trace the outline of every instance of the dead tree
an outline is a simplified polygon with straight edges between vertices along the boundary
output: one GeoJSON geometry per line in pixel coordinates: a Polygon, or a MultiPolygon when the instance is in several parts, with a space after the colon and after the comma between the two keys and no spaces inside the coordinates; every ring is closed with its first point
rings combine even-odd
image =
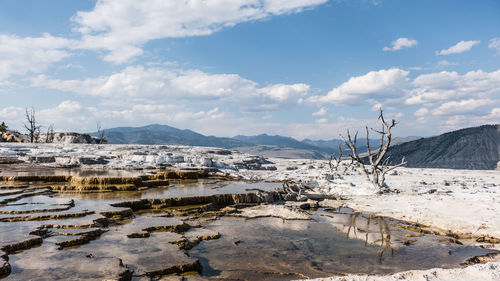
{"type": "Polygon", "coordinates": [[[28,132],[29,137],[31,143],[38,142],[39,137],[40,135],[41,125],[38,124],[36,120],[36,116],[34,108],[30,109],[26,108],[26,119],[28,123],[29,124],[24,124],[24,126],[28,132]]]}
{"type": "Polygon", "coordinates": [[[372,151],[369,141],[369,130],[367,125],[366,128],[366,133],[367,155],[366,157],[369,162],[369,166],[365,165],[365,160],[358,154],[356,145],[358,132],[356,132],[353,139],[350,134],[349,130],[347,130],[347,140],[341,134],[340,136],[351,151],[351,155],[350,156],[353,162],[357,162],[361,168],[368,181],[372,183],[374,187],[379,189],[380,193],[386,190],[385,181],[385,177],[388,172],[406,164],[407,163],[403,157],[401,163],[393,166],[387,166],[390,162],[390,156],[386,156],[391,143],[391,129],[399,123],[392,118],[390,122],[386,122],[383,116],[383,112],[381,108],[378,119],[381,123],[381,130],[370,129],[380,135],[380,143],[377,150],[372,151]]]}
{"type": "Polygon", "coordinates": [[[35,129],[34,138],[34,142],[37,143],[40,141],[41,131],[41,126],[38,126],[36,130],[35,129]]]}
{"type": "Polygon", "coordinates": [[[105,134],[104,130],[101,129],[101,124],[99,120],[96,124],[97,130],[97,140],[98,144],[103,144],[105,140],[105,134]]]}
{"type": "MultiPolygon", "coordinates": [[[[343,145],[339,144],[339,156],[335,158],[335,153],[330,154],[329,163],[330,171],[334,174],[340,175],[337,173],[338,171],[342,160],[343,152],[342,146],[343,145]]],[[[356,165],[355,164],[351,156],[350,158],[350,162],[344,164],[344,168],[343,173],[346,173],[349,168],[353,169],[354,171],[356,165]]]]}
{"type": "Polygon", "coordinates": [[[339,154],[338,158],[335,157],[335,153],[333,153],[330,155],[329,164],[330,169],[332,173],[338,171],[338,168],[340,165],[343,153],[341,144],[339,144],[339,154]]]}
{"type": "Polygon", "coordinates": [[[55,132],[54,134],[53,124],[51,124],[47,129],[46,138],[45,142],[48,143],[52,143],[54,142],[55,132]]]}

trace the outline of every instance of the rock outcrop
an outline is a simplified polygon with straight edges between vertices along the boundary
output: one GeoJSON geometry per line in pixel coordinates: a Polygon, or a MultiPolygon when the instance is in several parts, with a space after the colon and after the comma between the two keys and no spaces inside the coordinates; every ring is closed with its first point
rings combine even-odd
{"type": "MultiPolygon", "coordinates": [[[[72,143],[91,144],[95,144],[100,143],[99,139],[88,134],[84,134],[73,132],[57,132],[53,134],[53,139],[50,143],[66,143],[64,144],[72,143]]],[[[41,134],[39,139],[39,143],[46,143],[48,138],[46,134],[41,134]]]]}

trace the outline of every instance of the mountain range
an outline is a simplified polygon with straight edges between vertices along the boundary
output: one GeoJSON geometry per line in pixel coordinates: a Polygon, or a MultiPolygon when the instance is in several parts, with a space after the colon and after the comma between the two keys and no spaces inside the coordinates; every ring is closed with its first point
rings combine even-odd
{"type": "MultiPolygon", "coordinates": [[[[238,135],[232,138],[226,137],[206,136],[187,129],[180,129],[164,125],[155,124],[141,127],[120,127],[105,130],[105,136],[109,144],[168,144],[216,147],[237,150],[266,157],[326,159],[333,153],[338,156],[340,144],[343,148],[345,156],[349,155],[341,139],[321,140],[304,139],[300,141],[290,137],[263,134],[254,136],[238,135]]],[[[463,129],[432,137],[424,138],[413,136],[404,138],[398,137],[393,138],[390,152],[392,161],[399,162],[404,155],[408,163],[407,167],[447,168],[464,169],[495,169],[500,159],[500,125],[485,125],[483,126],[463,129]]],[[[360,138],[358,142],[358,153],[366,152],[366,142],[360,138]]],[[[379,139],[370,139],[370,146],[378,147],[379,139]]],[[[95,132],[90,135],[97,135],[95,132]]]]}
{"type": "MultiPolygon", "coordinates": [[[[261,155],[267,157],[300,158],[325,159],[329,157],[330,154],[339,152],[339,145],[342,145],[344,150],[346,149],[342,141],[337,139],[327,140],[313,140],[307,139],[300,141],[290,137],[262,134],[254,136],[248,136],[240,135],[230,138],[226,137],[206,136],[187,129],[180,129],[165,125],[154,124],[141,127],[118,127],[105,130],[105,136],[109,144],[146,144],[151,145],[166,144],[217,147],[231,149],[237,149],[243,152],[261,155]]],[[[362,152],[366,150],[366,145],[360,145],[359,151],[362,152]]],[[[372,145],[378,145],[378,140],[369,140],[372,145]]],[[[90,135],[96,136],[97,132],[90,135]]]]}

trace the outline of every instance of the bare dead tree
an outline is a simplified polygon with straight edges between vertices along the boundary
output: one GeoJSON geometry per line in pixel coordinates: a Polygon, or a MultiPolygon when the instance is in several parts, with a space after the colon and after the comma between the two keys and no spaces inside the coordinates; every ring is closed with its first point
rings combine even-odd
{"type": "Polygon", "coordinates": [[[27,107],[25,112],[26,116],[26,119],[28,123],[29,124],[24,124],[24,126],[28,132],[30,139],[31,143],[35,142],[39,142],[38,141],[40,135],[41,125],[38,124],[36,120],[36,113],[34,109],[34,108],[29,109],[27,107]]]}
{"type": "Polygon", "coordinates": [[[357,151],[356,145],[358,132],[355,133],[354,138],[351,137],[349,130],[347,130],[347,140],[341,135],[339,135],[351,151],[351,160],[359,164],[367,180],[371,182],[375,188],[379,188],[380,193],[386,189],[385,183],[385,177],[388,172],[406,164],[404,156],[401,163],[393,166],[387,166],[390,162],[390,157],[385,157],[388,151],[391,143],[391,129],[399,123],[392,118],[390,122],[386,122],[384,118],[382,109],[381,108],[378,119],[381,123],[381,130],[370,129],[380,135],[380,143],[377,150],[372,151],[369,141],[369,130],[367,125],[366,128],[366,134],[367,154],[366,158],[368,159],[370,165],[367,167],[363,159],[357,151]]]}
{"type": "Polygon", "coordinates": [[[102,130],[100,121],[97,121],[96,125],[97,129],[97,138],[98,144],[100,144],[104,143],[105,138],[105,134],[104,130],[102,130]]]}
{"type": "Polygon", "coordinates": [[[330,169],[332,173],[338,171],[338,167],[339,167],[341,162],[343,153],[341,144],[339,144],[339,155],[336,159],[335,154],[336,153],[333,153],[330,155],[329,164],[330,169]]]}
{"type": "Polygon", "coordinates": [[[41,127],[43,126],[38,126],[35,131],[34,136],[34,142],[37,143],[40,141],[41,131],[41,127]]]}
{"type": "Polygon", "coordinates": [[[48,143],[52,143],[54,142],[55,132],[54,134],[53,124],[51,124],[47,129],[46,138],[45,142],[48,143]]]}

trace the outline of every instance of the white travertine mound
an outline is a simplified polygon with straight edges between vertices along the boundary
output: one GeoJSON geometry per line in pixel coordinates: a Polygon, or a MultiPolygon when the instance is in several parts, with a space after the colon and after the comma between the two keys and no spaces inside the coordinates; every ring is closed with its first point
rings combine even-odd
{"type": "Polygon", "coordinates": [[[308,280],[315,281],[398,281],[402,280],[409,281],[472,281],[476,280],[487,281],[495,281],[500,280],[500,263],[494,262],[483,264],[478,264],[464,268],[454,269],[441,269],[439,268],[427,270],[415,270],[402,272],[391,275],[381,276],[352,275],[348,276],[311,279],[308,280]]]}

